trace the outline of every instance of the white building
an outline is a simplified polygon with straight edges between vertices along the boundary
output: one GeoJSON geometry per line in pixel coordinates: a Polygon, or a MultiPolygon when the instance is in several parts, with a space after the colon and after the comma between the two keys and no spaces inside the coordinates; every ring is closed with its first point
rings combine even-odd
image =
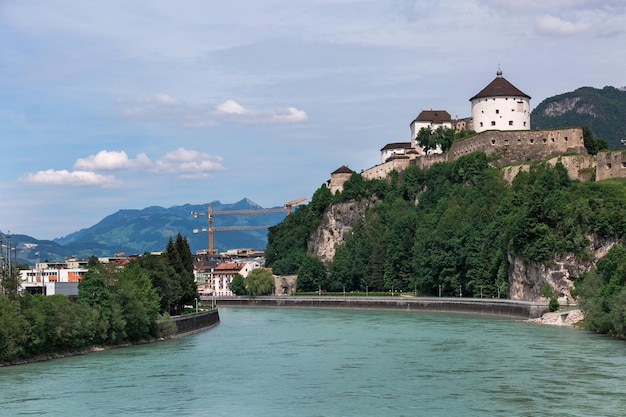
{"type": "Polygon", "coordinates": [[[502,76],[502,71],[498,69],[496,78],[475,96],[470,99],[473,122],[473,128],[477,133],[488,130],[530,130],[530,99],[531,97],[521,91],[514,86],[502,76]]]}
{"type": "MultiPolygon", "coordinates": [[[[417,151],[420,156],[425,154],[421,146],[416,142],[416,138],[421,128],[427,128],[435,131],[438,127],[452,128],[452,120],[450,114],[444,110],[424,110],[410,123],[411,137],[411,147],[417,151]]],[[[441,149],[438,145],[437,149],[430,150],[430,153],[442,153],[441,149]]]]}
{"type": "Polygon", "coordinates": [[[25,291],[48,295],[60,294],[71,295],[78,295],[78,284],[82,279],[87,269],[83,268],[46,268],[46,263],[36,265],[34,269],[20,271],[21,279],[21,291],[25,291]]]}
{"type": "Polygon", "coordinates": [[[394,143],[390,143],[384,146],[381,150],[381,163],[385,163],[392,158],[399,156],[407,156],[411,153],[416,153],[412,146],[410,142],[396,142],[394,143]]]}
{"type": "Polygon", "coordinates": [[[237,262],[221,263],[214,268],[210,280],[211,283],[209,291],[216,296],[234,296],[234,294],[230,288],[230,284],[236,274],[241,274],[245,279],[251,270],[261,267],[260,263],[256,261],[246,262],[241,263],[237,262]]]}

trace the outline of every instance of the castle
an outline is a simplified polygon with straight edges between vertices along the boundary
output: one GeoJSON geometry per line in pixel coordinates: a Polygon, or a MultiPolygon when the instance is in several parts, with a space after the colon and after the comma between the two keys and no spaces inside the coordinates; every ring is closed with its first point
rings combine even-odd
{"type": "MultiPolygon", "coordinates": [[[[596,181],[614,178],[626,178],[626,152],[620,151],[599,152],[597,156],[588,155],[584,144],[582,128],[576,127],[540,130],[531,130],[530,115],[530,96],[524,93],[504,78],[499,68],[495,79],[470,99],[471,105],[471,117],[453,120],[446,110],[424,110],[410,123],[411,141],[389,143],[381,149],[381,163],[360,172],[365,179],[384,179],[394,170],[400,172],[412,164],[426,170],[437,162],[450,162],[473,152],[483,152],[488,155],[497,156],[492,163],[501,169],[503,178],[510,182],[520,170],[527,170],[531,161],[544,160],[553,165],[559,162],[563,163],[572,179],[590,180],[595,172],[596,181]],[[457,130],[474,130],[476,134],[454,142],[446,153],[439,148],[425,152],[416,140],[420,128],[436,129],[440,126],[457,130]]],[[[344,184],[354,172],[345,165],[332,173],[328,185],[332,193],[342,190],[344,184]]]]}

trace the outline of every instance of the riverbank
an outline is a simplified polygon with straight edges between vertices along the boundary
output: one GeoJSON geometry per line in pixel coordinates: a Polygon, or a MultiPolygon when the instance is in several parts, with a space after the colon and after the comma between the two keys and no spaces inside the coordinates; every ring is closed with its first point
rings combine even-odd
{"type": "Polygon", "coordinates": [[[265,307],[320,308],[367,309],[398,310],[440,312],[452,312],[499,316],[503,316],[525,320],[539,318],[549,310],[547,304],[524,301],[503,299],[417,297],[397,296],[399,297],[348,296],[262,296],[260,297],[233,297],[201,298],[201,303],[207,305],[214,301],[220,306],[265,307]]]}
{"type": "Polygon", "coordinates": [[[541,317],[527,320],[530,322],[548,325],[572,327],[577,327],[577,324],[585,318],[584,311],[577,309],[561,312],[551,312],[543,314],[541,317]]]}
{"type": "Polygon", "coordinates": [[[162,337],[131,342],[127,342],[115,345],[93,346],[78,350],[52,353],[25,358],[17,359],[3,363],[0,363],[0,367],[20,365],[51,360],[103,351],[157,342],[175,338],[183,337],[207,330],[217,325],[220,321],[218,308],[179,316],[170,317],[176,326],[176,331],[169,335],[162,337]]]}

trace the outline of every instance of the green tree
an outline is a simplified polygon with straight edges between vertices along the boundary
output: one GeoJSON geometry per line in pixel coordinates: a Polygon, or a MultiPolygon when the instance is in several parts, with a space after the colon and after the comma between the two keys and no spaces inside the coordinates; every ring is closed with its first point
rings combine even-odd
{"type": "Polygon", "coordinates": [[[85,274],[78,286],[78,291],[77,302],[91,306],[97,318],[94,327],[93,342],[99,344],[110,343],[115,337],[111,336],[119,331],[119,323],[117,323],[118,327],[117,332],[112,328],[113,324],[113,309],[110,291],[103,278],[93,269],[89,269],[85,274]]]}
{"type": "Polygon", "coordinates": [[[175,240],[170,237],[167,244],[165,254],[169,264],[173,269],[181,291],[180,297],[174,305],[173,310],[178,313],[182,312],[183,306],[193,304],[198,297],[197,290],[193,268],[193,260],[187,239],[178,233],[175,240]]]}
{"type": "Polygon", "coordinates": [[[593,134],[590,128],[586,126],[582,126],[584,145],[587,151],[591,155],[596,155],[600,151],[604,150],[608,150],[609,147],[607,142],[601,139],[594,138],[593,134]]]}
{"type": "Polygon", "coordinates": [[[16,299],[18,295],[21,282],[21,278],[20,271],[16,263],[12,263],[4,266],[0,272],[1,273],[0,280],[0,285],[1,293],[5,295],[10,299],[16,299]]]}
{"type": "Polygon", "coordinates": [[[596,268],[587,273],[583,274],[576,284],[576,291],[579,296],[581,308],[585,311],[586,315],[584,322],[586,327],[597,332],[611,334],[620,338],[626,338],[626,247],[617,244],[609,251],[607,255],[598,262],[596,268]]]}
{"type": "Polygon", "coordinates": [[[433,130],[429,127],[422,127],[418,132],[415,139],[417,144],[421,147],[425,154],[429,154],[431,150],[439,149],[444,152],[448,151],[454,141],[455,133],[453,129],[444,126],[440,126],[433,130]]]}
{"type": "Polygon", "coordinates": [[[166,258],[162,256],[146,253],[136,260],[141,267],[148,273],[152,284],[159,296],[160,302],[160,313],[168,312],[173,314],[179,310],[183,291],[181,287],[181,281],[179,280],[175,271],[166,258]]]}
{"type": "Polygon", "coordinates": [[[240,296],[245,295],[247,294],[247,290],[245,285],[244,278],[241,274],[235,274],[235,275],[229,285],[230,290],[236,295],[240,296]]]}
{"type": "Polygon", "coordinates": [[[140,340],[150,336],[154,337],[158,336],[158,327],[156,324],[156,320],[159,309],[159,298],[157,292],[152,286],[148,275],[136,262],[132,262],[125,266],[115,283],[113,295],[115,302],[120,306],[122,317],[126,324],[125,329],[126,337],[132,341],[140,340]]]}
{"type": "Polygon", "coordinates": [[[10,300],[8,297],[0,295],[0,363],[9,361],[27,356],[27,352],[30,329],[30,325],[22,313],[19,301],[15,300],[10,300]]]}
{"type": "Polygon", "coordinates": [[[327,284],[327,270],[322,261],[317,258],[309,256],[305,256],[303,259],[297,272],[297,291],[307,292],[308,291],[316,291],[320,288],[325,288],[327,284]]]}
{"type": "Polygon", "coordinates": [[[256,268],[249,272],[245,280],[245,285],[249,293],[254,296],[261,295],[266,295],[271,294],[274,284],[274,279],[272,274],[272,270],[268,268],[256,268]]]}

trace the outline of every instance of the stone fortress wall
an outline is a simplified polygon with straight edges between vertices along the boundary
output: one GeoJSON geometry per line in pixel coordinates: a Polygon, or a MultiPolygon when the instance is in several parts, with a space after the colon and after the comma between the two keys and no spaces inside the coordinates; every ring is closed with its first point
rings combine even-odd
{"type": "Polygon", "coordinates": [[[441,154],[404,156],[391,159],[361,172],[362,176],[367,179],[384,179],[394,170],[399,172],[414,164],[422,169],[427,169],[440,162],[452,162],[462,156],[475,152],[483,152],[488,155],[497,155],[497,159],[493,161],[494,165],[501,167],[504,179],[510,182],[518,172],[529,169],[528,162],[545,160],[553,165],[559,162],[563,163],[571,179],[589,180],[595,171],[597,181],[613,178],[626,178],[626,151],[607,151],[598,153],[595,157],[587,154],[584,144],[582,129],[577,127],[557,129],[508,131],[488,130],[455,142],[447,153],[441,154]]]}
{"type": "Polygon", "coordinates": [[[618,151],[606,152],[601,152],[597,154],[596,175],[596,181],[614,178],[626,178],[626,151],[622,150],[618,151]]]}

